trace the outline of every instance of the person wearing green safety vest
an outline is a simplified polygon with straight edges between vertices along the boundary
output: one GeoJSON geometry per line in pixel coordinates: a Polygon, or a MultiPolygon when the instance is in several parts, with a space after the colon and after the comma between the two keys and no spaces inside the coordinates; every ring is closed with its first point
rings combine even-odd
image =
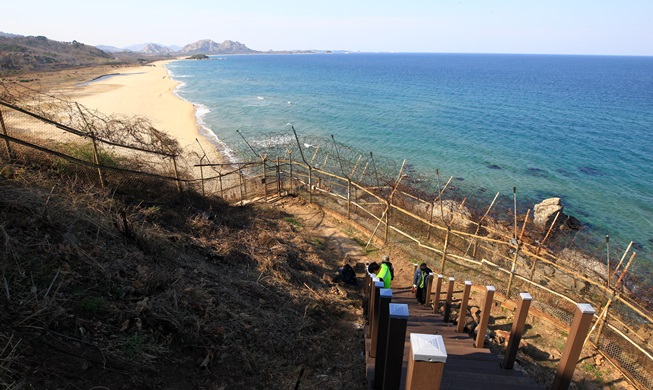
{"type": "Polygon", "coordinates": [[[368,267],[368,272],[376,275],[379,279],[383,281],[384,285],[384,288],[390,288],[392,279],[390,269],[388,265],[383,263],[380,265],[373,261],[368,267]]]}
{"type": "Polygon", "coordinates": [[[421,304],[425,304],[427,299],[426,294],[426,287],[427,285],[428,275],[433,272],[427,267],[426,263],[421,263],[419,267],[416,271],[414,275],[414,282],[413,287],[417,301],[421,304]]]}

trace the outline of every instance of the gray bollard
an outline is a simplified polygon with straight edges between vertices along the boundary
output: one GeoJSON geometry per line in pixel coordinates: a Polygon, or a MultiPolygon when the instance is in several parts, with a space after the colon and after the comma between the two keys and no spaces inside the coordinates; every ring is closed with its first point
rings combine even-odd
{"type": "Polygon", "coordinates": [[[486,293],[483,304],[482,309],[481,316],[479,324],[477,328],[477,334],[474,346],[477,348],[481,348],[484,347],[485,337],[486,332],[493,300],[495,290],[495,286],[486,286],[486,293]]]}
{"type": "Polygon", "coordinates": [[[513,321],[510,337],[502,365],[503,369],[511,369],[513,368],[517,353],[524,329],[526,320],[532,299],[531,295],[527,293],[520,293],[520,299],[515,317],[513,321]]]}
{"type": "Polygon", "coordinates": [[[382,388],[383,382],[383,376],[386,359],[388,335],[389,315],[389,308],[392,298],[392,290],[384,288],[380,290],[380,305],[378,327],[376,342],[374,379],[373,383],[375,388],[382,388]]]}
{"type": "Polygon", "coordinates": [[[383,390],[397,390],[400,388],[406,330],[409,313],[407,304],[395,304],[391,303],[389,306],[389,318],[386,360],[383,381],[383,390]]]}
{"type": "Polygon", "coordinates": [[[468,304],[472,283],[471,281],[465,281],[465,285],[463,295],[460,306],[459,315],[458,317],[457,332],[461,334],[464,330],[464,326],[466,321],[466,315],[468,304]]]}
{"type": "Polygon", "coordinates": [[[445,362],[446,364],[447,354],[442,335],[417,334],[413,332],[410,336],[410,350],[405,387],[406,390],[437,390],[440,388],[445,362]]]}
{"type": "Polygon", "coordinates": [[[453,297],[453,292],[454,288],[455,278],[451,277],[450,276],[447,292],[445,304],[444,308],[443,321],[446,323],[450,322],[449,321],[450,314],[453,297]]]}
{"type": "Polygon", "coordinates": [[[550,390],[562,390],[568,388],[572,378],[579,357],[593,318],[595,311],[590,304],[578,304],[577,308],[566,344],[558,366],[556,374],[550,390]]]}
{"type": "Polygon", "coordinates": [[[433,301],[433,313],[438,313],[439,311],[439,306],[440,296],[443,278],[443,275],[439,274],[438,273],[437,278],[434,300],[433,301]]]}

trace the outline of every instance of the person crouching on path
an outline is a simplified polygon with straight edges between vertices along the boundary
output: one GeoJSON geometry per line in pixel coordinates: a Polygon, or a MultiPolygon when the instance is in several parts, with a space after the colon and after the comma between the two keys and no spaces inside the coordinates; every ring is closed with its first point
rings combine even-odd
{"type": "Polygon", "coordinates": [[[427,267],[426,263],[421,263],[418,269],[415,271],[413,283],[413,288],[416,289],[416,297],[417,301],[421,304],[425,304],[428,297],[426,297],[426,286],[428,282],[428,275],[433,272],[427,267]]]}
{"type": "Polygon", "coordinates": [[[377,276],[384,284],[384,288],[390,288],[391,284],[391,276],[388,265],[383,263],[380,265],[375,262],[371,262],[368,267],[368,272],[377,276]]]}

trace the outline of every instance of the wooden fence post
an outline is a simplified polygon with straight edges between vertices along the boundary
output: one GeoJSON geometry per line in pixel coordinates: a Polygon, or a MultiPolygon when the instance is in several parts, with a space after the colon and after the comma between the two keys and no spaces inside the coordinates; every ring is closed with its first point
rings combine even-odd
{"type": "Polygon", "coordinates": [[[172,156],[172,157],[174,172],[176,180],[176,185],[178,193],[181,193],[182,191],[181,186],[181,182],[179,177],[177,165],[176,160],[176,156],[172,156]]]}
{"type": "Polygon", "coordinates": [[[443,320],[445,323],[449,322],[450,313],[451,309],[455,279],[454,277],[450,277],[447,292],[444,310],[443,316],[443,320]]]}
{"type": "Polygon", "coordinates": [[[378,278],[374,277],[370,290],[369,297],[370,295],[368,312],[369,314],[368,338],[373,339],[373,331],[375,326],[376,316],[377,314],[376,310],[378,298],[380,291],[384,284],[378,278]]]}
{"type": "Polygon", "coordinates": [[[424,305],[428,307],[431,303],[431,294],[433,283],[434,276],[433,273],[429,273],[427,277],[425,295],[424,294],[425,300],[424,305]]]}
{"type": "Polygon", "coordinates": [[[390,199],[387,203],[387,210],[385,214],[385,227],[384,238],[384,242],[387,243],[389,228],[389,217],[391,210],[391,205],[392,199],[390,199]]]}
{"type": "Polygon", "coordinates": [[[487,328],[489,320],[491,308],[493,303],[493,298],[495,290],[495,286],[486,286],[486,294],[483,302],[481,316],[479,324],[477,328],[477,334],[474,346],[477,348],[483,348],[485,340],[485,335],[487,328]]]}
{"type": "Polygon", "coordinates": [[[517,243],[511,267],[511,269],[506,292],[508,298],[511,296],[510,292],[513,280],[516,267],[516,263],[520,249],[520,241],[517,241],[517,243]]]}
{"type": "Polygon", "coordinates": [[[309,199],[309,203],[312,203],[312,169],[310,165],[308,167],[308,185],[309,199]]]}
{"type": "Polygon", "coordinates": [[[446,261],[446,257],[449,241],[449,239],[451,231],[451,227],[447,224],[447,231],[444,244],[442,256],[441,267],[440,273],[444,273],[445,269],[446,261]]]}
{"type": "Polygon", "coordinates": [[[277,155],[276,160],[276,169],[277,189],[277,196],[281,198],[282,182],[282,176],[280,166],[279,158],[277,155]]]}
{"type": "Polygon", "coordinates": [[[389,306],[389,317],[386,360],[383,379],[383,390],[400,389],[402,368],[403,363],[404,347],[406,336],[407,321],[409,316],[408,304],[394,304],[392,302],[389,306]]]}
{"type": "Polygon", "coordinates": [[[444,367],[447,357],[446,348],[443,339],[441,335],[435,335],[412,333],[410,335],[410,352],[408,360],[407,375],[405,385],[405,390],[436,390],[440,389],[444,367]]]}
{"type": "Polygon", "coordinates": [[[374,284],[373,296],[374,294],[372,312],[373,313],[371,322],[370,323],[370,338],[371,340],[370,357],[374,358],[376,355],[376,349],[378,337],[378,329],[380,310],[380,293],[384,286],[383,281],[379,281],[374,284]]]}
{"type": "Polygon", "coordinates": [[[347,218],[348,220],[352,218],[350,217],[351,211],[351,179],[349,178],[346,180],[348,181],[347,194],[347,218]]]}
{"type": "Polygon", "coordinates": [[[220,190],[221,198],[225,199],[224,198],[224,191],[223,186],[222,173],[220,172],[218,173],[219,179],[220,190]]]}
{"type": "Polygon", "coordinates": [[[531,295],[527,293],[520,293],[520,299],[515,317],[514,317],[510,336],[502,365],[503,369],[511,369],[513,368],[519,346],[524,330],[525,324],[532,299],[531,295]]]}
{"type": "Polygon", "coordinates": [[[200,159],[199,165],[200,171],[201,187],[202,195],[205,196],[205,187],[203,171],[203,164],[202,160],[204,157],[203,155],[200,159]]]}
{"type": "MultiPolygon", "coordinates": [[[[96,165],[100,182],[102,188],[104,188],[104,183],[103,174],[100,165],[99,157],[96,140],[94,135],[93,132],[90,132],[90,136],[92,141],[93,150],[94,162],[96,165]]],[[[177,181],[178,191],[179,189],[179,185],[177,181]]],[[[175,167],[175,173],[176,171],[176,165],[175,167]]]]}
{"type": "Polygon", "coordinates": [[[262,162],[263,170],[263,177],[262,182],[264,189],[264,199],[267,203],[268,196],[267,179],[267,168],[266,170],[267,162],[266,164],[267,158],[263,158],[262,162]]]}
{"type": "Polygon", "coordinates": [[[374,377],[373,384],[375,388],[383,388],[383,375],[385,366],[387,350],[389,317],[389,308],[392,298],[392,290],[384,288],[380,290],[380,305],[378,326],[376,346],[374,377]]]}
{"type": "Polygon", "coordinates": [[[465,281],[465,285],[459,311],[457,330],[458,333],[463,333],[465,324],[469,297],[470,295],[472,283],[471,281],[465,281]]]}
{"type": "Polygon", "coordinates": [[[292,151],[289,151],[289,178],[290,188],[290,192],[294,194],[294,185],[293,172],[293,168],[292,151]]]}
{"type": "Polygon", "coordinates": [[[244,196],[243,191],[244,189],[246,194],[246,187],[244,184],[243,175],[240,168],[239,169],[238,171],[240,183],[239,190],[240,188],[240,195],[241,201],[240,199],[240,204],[243,205],[244,200],[244,196]]]}
{"type": "Polygon", "coordinates": [[[439,311],[439,304],[442,285],[443,279],[443,275],[438,273],[437,278],[435,293],[433,303],[433,313],[438,313],[439,311]]]}
{"type": "Polygon", "coordinates": [[[558,366],[554,380],[550,390],[560,390],[568,388],[579,357],[586,337],[590,327],[595,311],[590,304],[578,304],[577,308],[566,344],[558,366]]]}
{"type": "MultiPolygon", "coordinates": [[[[11,147],[9,140],[5,138],[5,143],[8,156],[8,157],[10,161],[14,159],[13,153],[11,147]]],[[[2,110],[0,110],[0,125],[2,128],[3,134],[8,137],[8,133],[5,125],[4,118],[2,112],[2,110]]]]}

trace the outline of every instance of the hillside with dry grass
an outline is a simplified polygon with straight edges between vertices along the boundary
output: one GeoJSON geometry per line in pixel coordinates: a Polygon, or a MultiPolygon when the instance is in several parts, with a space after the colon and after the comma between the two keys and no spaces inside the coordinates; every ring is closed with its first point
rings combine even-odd
{"type": "Polygon", "coordinates": [[[217,198],[205,198],[192,193],[177,195],[175,189],[159,188],[157,197],[103,190],[74,177],[63,177],[50,170],[37,170],[3,161],[0,165],[0,245],[2,272],[0,303],[0,387],[11,389],[229,389],[296,388],[299,383],[302,389],[357,389],[365,387],[360,291],[331,284],[331,274],[341,260],[340,253],[323,237],[318,237],[297,218],[265,204],[234,207],[217,198]]]}

